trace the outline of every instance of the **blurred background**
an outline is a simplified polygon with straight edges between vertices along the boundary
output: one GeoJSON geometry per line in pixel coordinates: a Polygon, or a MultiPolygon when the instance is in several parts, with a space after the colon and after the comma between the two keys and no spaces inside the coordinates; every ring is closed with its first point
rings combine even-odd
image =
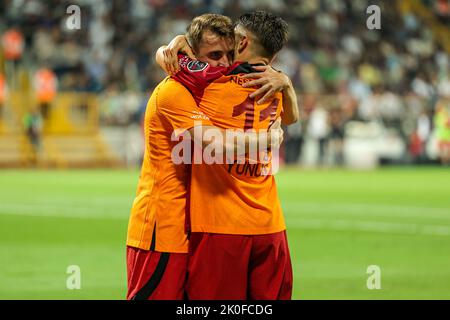
{"type": "Polygon", "coordinates": [[[290,26],[290,42],[279,54],[274,66],[288,74],[294,83],[300,103],[301,121],[287,128],[282,153],[285,166],[277,178],[281,198],[287,219],[295,276],[294,298],[450,298],[450,292],[450,116],[450,0],[369,1],[365,0],[186,0],[0,0],[0,157],[0,176],[0,250],[3,261],[0,267],[0,298],[124,298],[125,281],[124,252],[127,220],[134,194],[144,149],[142,124],[146,103],[154,88],[165,76],[153,61],[156,49],[183,32],[193,16],[208,12],[224,14],[234,18],[247,11],[263,9],[283,17],[290,26]],[[365,287],[366,267],[375,263],[384,264],[389,282],[379,294],[365,287]],[[87,273],[86,289],[76,292],[65,289],[66,265],[77,263],[87,273]],[[366,21],[372,15],[366,12],[369,5],[377,5],[381,10],[380,29],[369,30],[366,21]],[[69,30],[67,23],[72,14],[66,11],[71,4],[79,5],[81,16],[80,29],[69,30]]]}
{"type": "Polygon", "coordinates": [[[392,163],[401,164],[436,163],[440,161],[439,131],[448,131],[448,116],[441,126],[436,113],[440,108],[448,110],[450,101],[449,53],[450,49],[450,10],[448,1],[304,1],[166,1],[162,0],[108,1],[68,1],[8,0],[1,2],[0,30],[2,35],[2,50],[0,58],[1,149],[0,166],[61,167],[139,165],[143,152],[141,125],[147,99],[156,85],[165,75],[154,63],[154,53],[159,46],[169,42],[175,35],[183,33],[191,18],[205,12],[221,13],[234,18],[249,10],[266,9],[285,18],[290,27],[290,42],[275,61],[275,66],[289,75],[296,86],[302,108],[302,120],[288,129],[284,153],[286,162],[290,164],[366,167],[392,163]],[[370,30],[365,23],[369,16],[365,9],[371,4],[378,4],[381,10],[381,29],[370,30]],[[71,15],[65,11],[74,2],[81,10],[81,29],[69,30],[66,21],[71,15]]]}

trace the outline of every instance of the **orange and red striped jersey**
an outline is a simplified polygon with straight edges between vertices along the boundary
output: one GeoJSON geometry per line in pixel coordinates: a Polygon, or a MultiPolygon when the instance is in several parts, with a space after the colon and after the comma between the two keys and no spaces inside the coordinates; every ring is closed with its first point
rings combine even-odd
{"type": "MultiPolygon", "coordinates": [[[[191,174],[190,197],[190,227],[192,232],[204,232],[230,234],[268,234],[285,230],[285,223],[277,192],[276,184],[274,176],[264,174],[271,171],[271,161],[265,162],[250,163],[247,158],[246,163],[214,164],[193,164],[191,174]]],[[[182,55],[179,60],[181,69],[173,78],[185,85],[193,95],[198,104],[201,111],[209,118],[213,125],[223,129],[244,129],[267,130],[270,125],[282,113],[282,94],[278,93],[271,102],[260,105],[248,97],[255,88],[243,88],[242,84],[249,79],[242,78],[243,74],[255,72],[251,65],[247,63],[235,63],[230,68],[214,67],[202,62],[193,61],[182,55]]]]}

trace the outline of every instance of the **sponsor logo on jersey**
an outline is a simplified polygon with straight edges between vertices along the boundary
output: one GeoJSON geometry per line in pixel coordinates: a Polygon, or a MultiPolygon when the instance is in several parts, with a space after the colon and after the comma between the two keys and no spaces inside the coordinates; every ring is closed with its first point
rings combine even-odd
{"type": "Polygon", "coordinates": [[[192,72],[199,72],[205,70],[208,65],[208,63],[199,61],[190,61],[187,65],[188,70],[192,72]]]}

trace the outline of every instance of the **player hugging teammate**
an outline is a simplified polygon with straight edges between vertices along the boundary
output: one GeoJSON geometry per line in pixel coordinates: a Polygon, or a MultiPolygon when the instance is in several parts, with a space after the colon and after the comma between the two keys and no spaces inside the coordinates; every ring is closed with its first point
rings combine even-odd
{"type": "Polygon", "coordinates": [[[233,26],[229,18],[221,15],[207,14],[194,18],[187,30],[186,36],[178,36],[167,46],[161,47],[157,53],[157,61],[170,75],[157,86],[148,102],[145,120],[145,154],[137,191],[130,218],[127,241],[128,299],[290,299],[292,290],[292,270],[283,214],[278,197],[274,175],[275,152],[282,140],[279,118],[286,125],[298,120],[298,106],[292,83],[286,75],[273,69],[270,64],[287,41],[287,24],[280,18],[266,12],[258,11],[242,15],[233,26]],[[174,151],[185,141],[193,144],[194,152],[206,153],[221,161],[191,161],[194,157],[178,154],[183,161],[174,162],[174,151]],[[233,130],[233,139],[227,139],[229,130],[233,130]],[[257,157],[250,156],[256,150],[257,157]]]}

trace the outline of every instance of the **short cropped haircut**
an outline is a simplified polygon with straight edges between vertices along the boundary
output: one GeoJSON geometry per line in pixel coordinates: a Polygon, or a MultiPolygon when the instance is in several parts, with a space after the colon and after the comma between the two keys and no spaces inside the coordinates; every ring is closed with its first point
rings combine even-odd
{"type": "Polygon", "coordinates": [[[256,11],[244,14],[239,17],[235,24],[236,26],[240,25],[253,34],[261,46],[263,52],[257,52],[266,58],[272,59],[275,54],[278,53],[287,42],[288,38],[288,24],[283,19],[265,11],[256,11]]]}
{"type": "Polygon", "coordinates": [[[198,50],[204,31],[209,31],[221,37],[229,38],[234,39],[234,27],[232,21],[229,17],[218,14],[204,14],[194,18],[191,22],[187,28],[186,35],[188,42],[194,50],[198,50]]]}

